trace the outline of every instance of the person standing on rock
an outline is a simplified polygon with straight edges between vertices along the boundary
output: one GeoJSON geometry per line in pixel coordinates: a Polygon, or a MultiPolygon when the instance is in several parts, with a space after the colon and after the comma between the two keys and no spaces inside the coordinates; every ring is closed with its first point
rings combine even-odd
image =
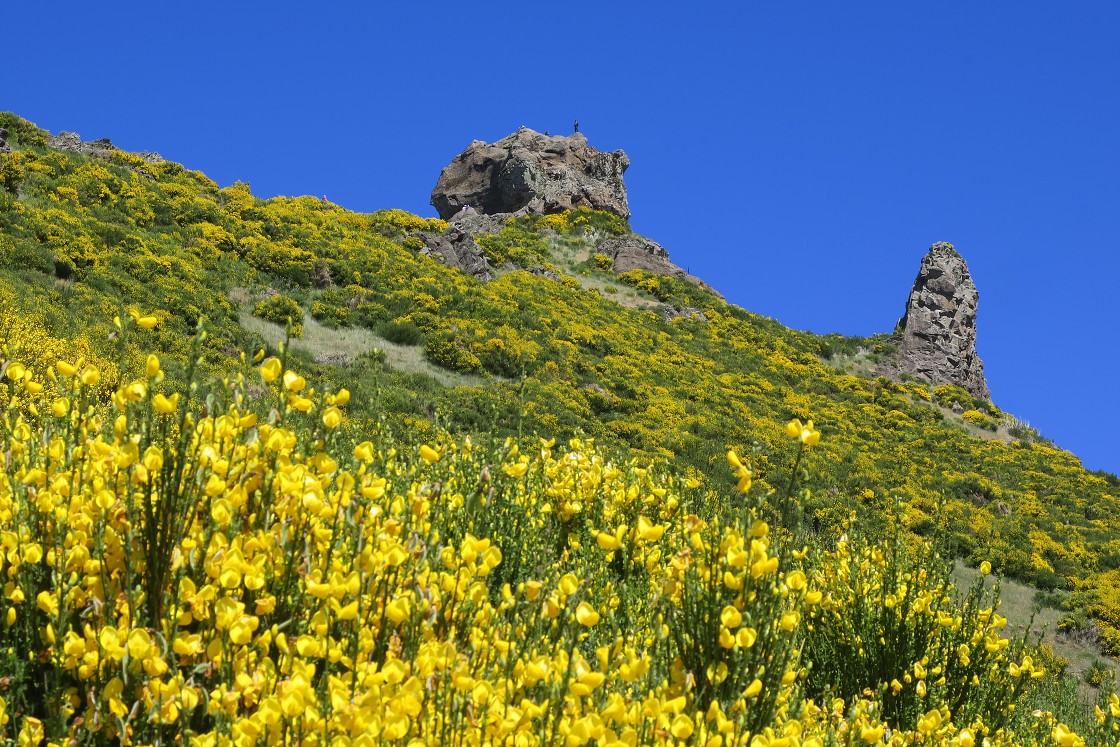
{"type": "Polygon", "coordinates": [[[574,133],[578,133],[579,131],[579,124],[578,119],[576,119],[573,126],[574,128],[574,133]]]}

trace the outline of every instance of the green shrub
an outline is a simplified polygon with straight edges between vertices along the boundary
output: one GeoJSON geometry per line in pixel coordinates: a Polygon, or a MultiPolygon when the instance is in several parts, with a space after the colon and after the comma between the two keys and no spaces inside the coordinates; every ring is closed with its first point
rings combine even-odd
{"type": "Polygon", "coordinates": [[[423,338],[422,332],[416,325],[406,321],[395,320],[378,323],[373,330],[380,336],[389,341],[397,344],[414,346],[420,344],[423,338]]]}
{"type": "Polygon", "coordinates": [[[1093,662],[1084,674],[1084,681],[1091,686],[1096,687],[1100,687],[1114,676],[1113,671],[1099,660],[1093,662]]]}
{"type": "Polygon", "coordinates": [[[279,324],[290,324],[291,334],[295,337],[302,337],[303,329],[303,309],[295,300],[280,294],[276,294],[260,301],[254,307],[253,314],[258,317],[279,324]]]}
{"type": "Polygon", "coordinates": [[[313,301],[311,305],[310,314],[317,320],[324,323],[328,326],[350,326],[351,311],[348,307],[335,305],[318,301],[313,301]]]}
{"type": "Polygon", "coordinates": [[[10,137],[18,146],[25,147],[46,148],[48,133],[11,112],[0,112],[0,128],[7,129],[10,137]]]}
{"type": "Polygon", "coordinates": [[[597,268],[605,271],[609,271],[613,270],[614,260],[609,256],[599,253],[595,253],[591,258],[591,263],[597,268]]]}
{"type": "Polygon", "coordinates": [[[426,341],[425,348],[425,354],[429,361],[446,369],[468,373],[476,373],[482,370],[482,364],[478,356],[457,341],[441,338],[426,341]]]}
{"type": "Polygon", "coordinates": [[[975,409],[970,409],[962,413],[962,418],[967,422],[973,425],[992,431],[996,430],[998,423],[995,419],[975,409]]]}

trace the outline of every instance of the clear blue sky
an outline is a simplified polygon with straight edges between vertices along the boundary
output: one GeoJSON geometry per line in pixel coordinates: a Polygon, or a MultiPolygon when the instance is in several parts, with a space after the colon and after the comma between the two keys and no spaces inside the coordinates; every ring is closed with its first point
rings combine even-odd
{"type": "Polygon", "coordinates": [[[575,117],[595,147],[627,150],[633,163],[626,177],[635,229],[666,245],[675,261],[715,285],[730,301],[796,328],[861,335],[893,329],[926,248],[939,239],[953,242],[969,263],[980,292],[978,343],[995,402],[1080,456],[1088,467],[1120,472],[1119,332],[1114,294],[1120,258],[1120,2],[605,3],[220,3],[16,3],[6,8],[0,108],[12,110],[52,131],[75,130],[87,139],[107,137],[128,150],[152,150],[205,172],[224,186],[240,178],[260,196],[315,194],[363,212],[392,206],[434,216],[427,200],[441,168],[473,139],[496,140],[521,126],[567,134],[575,117]]]}

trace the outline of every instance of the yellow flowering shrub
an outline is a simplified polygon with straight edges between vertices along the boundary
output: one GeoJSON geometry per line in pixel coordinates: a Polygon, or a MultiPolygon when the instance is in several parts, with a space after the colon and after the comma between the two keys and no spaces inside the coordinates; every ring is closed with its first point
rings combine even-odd
{"type": "MultiPolygon", "coordinates": [[[[152,163],[119,151],[102,160],[48,149],[31,124],[10,125],[15,151],[0,157],[0,285],[16,302],[15,320],[42,319],[42,333],[56,342],[39,353],[34,342],[8,354],[32,372],[55,359],[97,363],[101,404],[119,385],[117,370],[140,372],[149,349],[160,355],[169,388],[180,392],[191,364],[209,378],[241,370],[240,355],[258,349],[265,341],[239,324],[254,300],[278,288],[328,325],[361,325],[390,342],[425,345],[433,355],[419,362],[410,350],[387,356],[360,355],[352,365],[331,365],[338,357],[315,352],[314,385],[351,388],[356,393],[351,428],[390,432],[412,447],[441,434],[444,427],[486,439],[533,433],[565,440],[579,434],[643,462],[664,461],[715,486],[725,477],[724,455],[729,447],[750,455],[756,489],[784,488],[798,457],[775,424],[811,417],[824,435],[792,501],[767,509],[765,521],[828,532],[855,510],[868,530],[887,524],[894,497],[907,505],[899,514],[903,527],[939,543],[939,551],[974,565],[989,558],[1001,572],[1047,588],[1066,587],[1074,604],[1098,621],[1104,646],[1120,651],[1120,596],[1115,592],[1116,537],[1120,535],[1120,480],[1091,470],[1029,428],[1009,428],[1015,440],[1004,440],[1002,428],[980,440],[954,413],[972,409],[995,422],[1003,414],[959,389],[846,374],[822,364],[821,359],[864,351],[869,362],[890,352],[885,338],[817,337],[743,310],[688,282],[638,273],[618,279],[647,289],[668,304],[700,308],[705,318],[666,319],[650,310],[621,305],[595,292],[505,267],[486,284],[401,246],[416,230],[442,231],[442,222],[398,211],[360,214],[311,196],[259,200],[243,182],[221,189],[203,175],[171,162],[152,163]],[[137,336],[110,323],[131,308],[150,310],[160,325],[137,336]],[[462,377],[429,376],[433,365],[491,373],[475,386],[443,386],[462,377]],[[186,342],[201,326],[207,333],[197,360],[188,360],[186,342]]],[[[480,239],[493,259],[526,269],[558,259],[594,258],[600,238],[630,231],[616,215],[577,209],[553,218],[526,216],[508,222],[496,236],[480,239]]],[[[622,292],[625,303],[649,304],[645,294],[622,292]]]]}
{"type": "MultiPolygon", "coordinates": [[[[346,438],[350,391],[320,391],[278,357],[262,361],[253,383],[239,377],[170,391],[154,354],[139,375],[99,402],[97,367],[57,364],[58,394],[26,386],[42,375],[12,358],[3,367],[23,391],[5,394],[0,432],[7,446],[0,481],[0,666],[9,678],[0,705],[0,736],[21,743],[228,743],[757,745],[891,744],[964,744],[966,731],[993,744],[1029,743],[979,715],[1011,708],[1015,692],[966,675],[1006,665],[1007,679],[1034,676],[1028,660],[1008,661],[995,612],[894,589],[896,604],[969,641],[915,666],[929,667],[928,709],[916,720],[870,689],[822,700],[805,698],[817,627],[833,614],[857,615],[884,604],[879,587],[845,586],[847,579],[885,579],[873,554],[825,553],[819,568],[760,518],[769,498],[750,484],[751,466],[729,454],[738,497],[713,495],[692,478],[680,480],[634,461],[616,462],[591,441],[511,440],[485,448],[443,436],[410,451],[387,441],[346,438]],[[249,385],[262,392],[258,408],[248,396],[249,385]]],[[[1056,721],[1037,743],[1065,744],[1072,730],[1056,721]]],[[[800,450],[821,437],[812,424],[793,423],[800,450]]]]}

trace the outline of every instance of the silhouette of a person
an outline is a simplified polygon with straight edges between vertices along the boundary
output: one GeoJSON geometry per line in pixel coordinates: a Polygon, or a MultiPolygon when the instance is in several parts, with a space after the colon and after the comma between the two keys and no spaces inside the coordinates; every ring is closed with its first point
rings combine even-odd
{"type": "Polygon", "coordinates": [[[579,123],[577,118],[575,121],[574,119],[574,132],[577,133],[579,132],[579,123]]]}

